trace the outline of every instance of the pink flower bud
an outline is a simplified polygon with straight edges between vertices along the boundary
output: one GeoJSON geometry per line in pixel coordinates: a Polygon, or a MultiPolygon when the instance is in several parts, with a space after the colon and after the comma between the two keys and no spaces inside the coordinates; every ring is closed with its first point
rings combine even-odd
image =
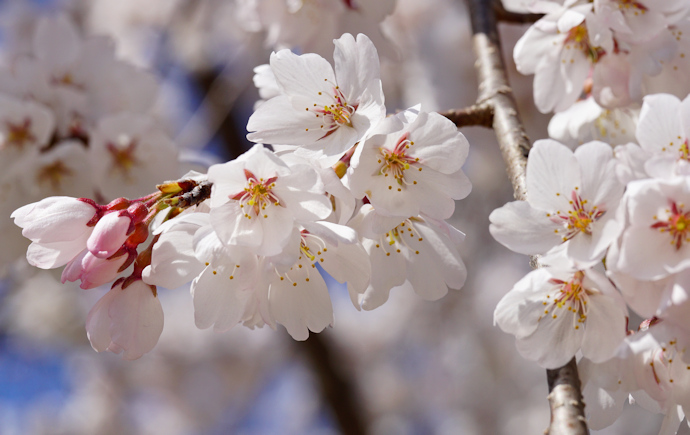
{"type": "Polygon", "coordinates": [[[135,203],[130,206],[127,210],[131,217],[134,223],[138,223],[143,221],[145,219],[149,212],[148,208],[144,204],[140,203],[135,203]]]}
{"type": "Polygon", "coordinates": [[[163,328],[163,313],[161,305],[155,294],[155,287],[149,286],[140,280],[136,280],[124,288],[122,283],[114,287],[96,303],[89,313],[86,322],[87,335],[92,346],[97,352],[108,351],[115,353],[123,352],[123,359],[130,360],[137,359],[154,347],[158,340],[163,328]]]}
{"type": "Polygon", "coordinates": [[[120,268],[129,257],[124,255],[111,259],[98,258],[86,249],[82,253],[65,266],[62,276],[61,282],[81,280],[80,288],[85,289],[94,288],[112,281],[117,277],[120,268]]]}
{"type": "Polygon", "coordinates": [[[93,255],[99,258],[108,258],[119,250],[127,238],[132,221],[129,215],[123,212],[116,212],[107,214],[99,220],[87,242],[87,248],[93,255]]]}

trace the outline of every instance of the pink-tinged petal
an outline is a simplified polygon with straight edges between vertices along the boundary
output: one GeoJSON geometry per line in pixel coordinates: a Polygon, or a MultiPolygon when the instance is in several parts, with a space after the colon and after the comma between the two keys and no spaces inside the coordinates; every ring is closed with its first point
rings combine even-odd
{"type": "Polygon", "coordinates": [[[618,303],[612,298],[601,295],[592,295],[588,304],[587,319],[585,323],[585,332],[582,343],[582,351],[584,356],[596,363],[604,362],[612,357],[626,336],[627,316],[618,303]]]}
{"type": "Polygon", "coordinates": [[[575,235],[571,240],[567,242],[567,254],[574,260],[582,262],[597,261],[604,257],[609,246],[613,244],[623,230],[623,223],[618,220],[616,216],[615,210],[611,210],[592,224],[592,235],[581,232],[575,235]]]}
{"type": "Polygon", "coordinates": [[[104,259],[96,257],[87,251],[81,262],[81,272],[79,278],[82,281],[79,288],[86,289],[94,288],[107,283],[114,281],[119,273],[118,271],[127,259],[128,256],[126,254],[114,259],[104,259]]]}
{"type": "Polygon", "coordinates": [[[111,320],[110,333],[113,349],[124,350],[123,359],[130,360],[138,359],[145,353],[149,352],[157,343],[163,328],[163,311],[159,299],[154,295],[150,286],[141,281],[136,281],[124,289],[117,287],[110,291],[120,292],[113,298],[108,309],[108,314],[111,320]]]}
{"type": "Polygon", "coordinates": [[[618,180],[615,174],[615,160],[613,160],[613,150],[610,145],[603,142],[593,141],[579,147],[575,150],[574,154],[579,164],[581,175],[581,180],[580,193],[582,197],[587,199],[591,204],[608,211],[617,206],[623,194],[624,187],[618,180]]]}
{"type": "Polygon", "coordinates": [[[330,93],[336,82],[332,66],[323,58],[317,54],[309,53],[302,55],[297,55],[285,49],[271,55],[270,64],[275,76],[277,84],[286,95],[291,96],[313,97],[316,103],[319,96],[317,92],[330,93]]]}
{"type": "Polygon", "coordinates": [[[517,349],[524,358],[537,362],[542,367],[548,369],[554,369],[565,365],[577,352],[580,348],[584,333],[584,328],[575,329],[571,313],[563,313],[555,319],[549,316],[544,317],[533,334],[517,340],[517,349]]]}
{"type": "Polygon", "coordinates": [[[636,136],[642,148],[652,153],[668,153],[677,154],[686,137],[681,122],[681,102],[677,97],[667,94],[656,94],[646,96],[641,110],[637,128],[636,136]]]}
{"type": "Polygon", "coordinates": [[[587,406],[585,410],[588,425],[590,429],[599,430],[609,426],[615,422],[621,414],[625,403],[629,395],[628,389],[619,382],[623,368],[620,358],[613,358],[606,362],[599,364],[595,364],[585,358],[578,363],[578,369],[583,385],[582,394],[587,406]]]}
{"type": "Polygon", "coordinates": [[[27,238],[33,241],[49,243],[74,240],[86,233],[90,233],[92,228],[85,226],[96,214],[96,208],[88,203],[75,198],[59,196],[46,198],[38,202],[26,205],[14,211],[10,216],[15,220],[15,224],[23,229],[22,234],[27,238]]]}
{"type": "Polygon", "coordinates": [[[528,202],[535,208],[549,212],[561,211],[570,209],[568,202],[574,189],[582,184],[579,165],[577,159],[569,148],[555,141],[549,139],[536,141],[529,155],[526,173],[527,195],[528,202]]]}
{"type": "Polygon", "coordinates": [[[686,135],[690,134],[690,96],[689,96],[682,100],[680,108],[680,114],[681,126],[683,131],[686,135]]]}
{"type": "Polygon", "coordinates": [[[527,75],[535,73],[540,63],[544,57],[553,56],[554,46],[555,41],[558,45],[564,40],[564,36],[548,34],[534,26],[529,28],[516,44],[514,50],[514,58],[518,71],[522,74],[527,75]]]}
{"type": "Polygon", "coordinates": [[[539,324],[541,318],[544,314],[544,307],[542,302],[549,290],[543,288],[552,275],[545,269],[538,269],[529,273],[519,281],[515,285],[499,302],[494,312],[494,324],[499,326],[505,332],[515,335],[518,339],[529,336],[534,333],[539,324]]]}
{"type": "Polygon", "coordinates": [[[51,269],[63,266],[83,251],[85,244],[85,240],[77,240],[69,242],[39,243],[34,242],[27,248],[27,261],[33,266],[43,269],[51,269]]]}
{"type": "Polygon", "coordinates": [[[652,281],[642,281],[629,276],[625,273],[613,272],[607,272],[613,281],[621,291],[623,297],[630,308],[643,318],[650,318],[656,315],[662,297],[664,293],[670,290],[673,284],[673,277],[668,277],[660,280],[652,281]]]}
{"type": "Polygon", "coordinates": [[[259,255],[269,256],[279,254],[286,245],[294,225],[294,220],[288,210],[279,206],[271,207],[270,211],[267,210],[265,215],[269,218],[261,218],[262,232],[263,237],[260,244],[256,249],[256,253],[259,255]]]}
{"type": "MultiPolygon", "coordinates": [[[[448,287],[440,270],[443,267],[438,264],[439,259],[431,249],[424,249],[420,247],[417,254],[413,257],[411,263],[408,267],[413,266],[415,270],[410,270],[406,277],[414,289],[416,294],[426,300],[433,301],[440,299],[448,293],[448,287]]],[[[419,225],[420,234],[425,234],[420,230],[424,226],[419,225]]],[[[458,272],[466,272],[463,266],[458,272]]],[[[439,260],[445,260],[442,256],[439,260]]]]}
{"type": "MultiPolygon", "coordinates": [[[[321,118],[316,118],[314,114],[308,111],[303,107],[301,111],[296,109],[291,101],[287,96],[282,95],[273,98],[259,106],[249,119],[247,125],[247,129],[250,133],[246,136],[248,140],[259,143],[293,145],[311,144],[318,141],[328,132],[321,129],[321,118]]],[[[309,102],[302,105],[308,106],[309,102]]]]}
{"type": "Polygon", "coordinates": [[[110,327],[111,321],[108,311],[113,300],[118,296],[122,290],[119,286],[112,289],[99,299],[89,312],[86,321],[86,326],[87,336],[93,349],[98,352],[102,352],[107,350],[111,343],[110,327]]]}
{"type": "MultiPolygon", "coordinates": [[[[366,35],[358,34],[356,38],[349,34],[344,34],[338,39],[334,40],[335,48],[334,54],[335,72],[338,85],[348,101],[356,101],[364,92],[368,88],[380,81],[380,69],[378,53],[374,45],[366,35]]],[[[383,92],[376,96],[379,104],[383,104],[383,92]]]]}
{"type": "Polygon", "coordinates": [[[491,234],[497,241],[513,251],[527,255],[542,254],[563,242],[560,232],[563,228],[562,224],[552,222],[550,218],[546,216],[546,212],[534,208],[524,201],[513,201],[492,212],[489,217],[491,224],[489,228],[491,234]]]}
{"type": "Polygon", "coordinates": [[[316,194],[308,192],[291,190],[275,189],[276,194],[289,208],[293,219],[308,221],[312,221],[326,219],[332,212],[332,206],[327,196],[323,194],[316,194]]]}
{"type": "MultiPolygon", "coordinates": [[[[151,265],[146,267],[142,273],[142,278],[145,283],[172,289],[180,287],[200,274],[204,267],[195,255],[193,247],[193,239],[194,235],[200,227],[196,224],[183,222],[174,226],[169,230],[162,233],[153,248],[151,265]]],[[[204,214],[207,219],[209,215],[204,214]]]]}
{"type": "Polygon", "coordinates": [[[210,221],[220,240],[226,244],[238,244],[252,247],[256,247],[261,244],[263,237],[263,228],[259,219],[248,219],[244,216],[243,211],[238,203],[232,202],[219,207],[212,209],[210,213],[210,221]]]}
{"type": "Polygon", "coordinates": [[[405,282],[406,278],[400,271],[405,269],[406,265],[404,257],[400,255],[386,255],[388,247],[381,244],[380,242],[369,239],[363,239],[363,246],[370,256],[372,274],[370,283],[361,300],[361,307],[367,311],[375,309],[387,301],[391,289],[401,285],[405,282]]]}
{"type": "Polygon", "coordinates": [[[254,256],[254,261],[242,262],[239,268],[232,265],[216,268],[209,266],[195,279],[192,285],[192,294],[194,302],[195,318],[195,323],[198,328],[205,329],[213,325],[215,331],[220,332],[228,330],[241,321],[249,301],[253,295],[252,288],[256,279],[256,260],[254,256]]]}
{"type": "Polygon", "coordinates": [[[118,251],[125,241],[131,224],[131,218],[126,215],[121,215],[117,212],[112,212],[102,217],[95,226],[93,231],[89,237],[86,244],[89,251],[98,258],[106,258],[118,251]]]}
{"type": "MultiPolygon", "coordinates": [[[[467,275],[467,271],[458,251],[452,240],[438,228],[431,223],[426,224],[415,224],[415,228],[419,233],[423,241],[416,240],[412,242],[411,247],[416,247],[420,254],[428,257],[433,263],[433,268],[429,269],[415,266],[416,271],[427,270],[434,270],[444,281],[447,286],[453,289],[459,289],[464,285],[467,275]]],[[[414,275],[422,276],[425,274],[415,273],[414,275]]],[[[419,287],[415,287],[416,291],[419,287]]]]}
{"type": "Polygon", "coordinates": [[[327,243],[338,247],[341,244],[352,244],[358,242],[357,233],[353,228],[346,226],[333,223],[326,221],[321,221],[317,222],[306,222],[302,225],[308,232],[324,239],[327,243]]]}
{"type": "Polygon", "coordinates": [[[341,244],[336,248],[330,248],[322,254],[324,260],[321,265],[327,273],[337,281],[341,283],[347,282],[348,291],[352,302],[355,307],[360,310],[359,298],[366,290],[369,284],[371,277],[371,266],[368,255],[362,245],[358,244],[341,244]]]}
{"type": "Polygon", "coordinates": [[[79,279],[82,269],[81,263],[84,257],[89,251],[85,248],[83,251],[66,264],[61,275],[61,281],[63,284],[67,281],[73,282],[79,279]]]}
{"type": "Polygon", "coordinates": [[[466,160],[469,150],[469,143],[464,136],[450,120],[437,113],[420,112],[418,117],[405,130],[409,131],[409,140],[415,144],[409,147],[410,156],[419,158],[424,165],[445,174],[457,172],[466,160]]]}
{"type": "Polygon", "coordinates": [[[637,228],[635,231],[629,229],[623,234],[618,269],[623,272],[635,278],[643,280],[657,280],[690,267],[690,246],[685,242],[680,250],[676,250],[668,234],[664,234],[652,228],[637,228]]]}
{"type": "Polygon", "coordinates": [[[548,113],[554,110],[557,105],[566,99],[565,86],[561,72],[559,57],[551,55],[547,58],[542,58],[538,68],[535,72],[533,93],[535,104],[538,110],[543,113],[548,113]]]}
{"type": "Polygon", "coordinates": [[[303,267],[294,269],[286,274],[286,279],[281,280],[277,275],[271,281],[269,297],[269,306],[270,312],[277,322],[283,325],[295,340],[307,340],[310,331],[315,332],[321,332],[324,328],[333,324],[333,311],[327,287],[319,273],[311,267],[303,267]]]}
{"type": "Polygon", "coordinates": [[[649,177],[645,170],[645,163],[652,155],[636,144],[631,143],[624,145],[619,145],[614,150],[615,157],[617,164],[615,171],[620,183],[626,185],[632,181],[647,178],[649,177]]]}

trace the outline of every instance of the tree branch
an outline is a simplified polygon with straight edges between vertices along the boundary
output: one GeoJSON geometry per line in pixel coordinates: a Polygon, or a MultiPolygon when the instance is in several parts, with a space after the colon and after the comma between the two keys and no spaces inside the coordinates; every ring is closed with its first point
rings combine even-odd
{"type": "Polygon", "coordinates": [[[318,334],[311,333],[306,341],[294,343],[306,356],[314,369],[322,391],[323,398],[330,406],[339,425],[340,433],[347,435],[364,435],[368,433],[366,422],[365,407],[358,405],[362,402],[358,399],[355,385],[339,366],[343,360],[339,357],[337,349],[328,338],[328,333],[325,331],[318,334]]]}
{"type": "Polygon", "coordinates": [[[571,361],[565,366],[555,370],[547,370],[547,380],[550,393],[548,397],[551,409],[551,425],[547,433],[550,435],[584,435],[589,433],[584,416],[584,406],[580,390],[581,386],[577,370],[576,359],[573,357],[571,361]]]}
{"type": "Polygon", "coordinates": [[[494,0],[492,3],[492,7],[497,21],[516,24],[528,24],[536,22],[544,16],[543,14],[525,13],[518,13],[506,10],[501,1],[502,0],[494,0]]]}
{"type": "Polygon", "coordinates": [[[474,105],[463,109],[446,111],[440,114],[444,116],[456,124],[457,127],[474,126],[482,126],[488,128],[492,128],[493,120],[493,107],[486,104],[482,104],[480,105],[474,105]]]}
{"type": "MultiPolygon", "coordinates": [[[[519,200],[526,200],[526,164],[531,145],[518,114],[517,106],[507,79],[505,67],[502,60],[495,15],[488,0],[466,0],[469,5],[473,32],[473,48],[477,60],[476,65],[479,81],[478,105],[486,104],[494,108],[493,126],[514,192],[514,197],[519,200]]],[[[580,382],[574,357],[570,363],[560,368],[547,371],[551,412],[551,424],[547,432],[551,435],[582,435],[588,433],[584,413],[584,404],[581,397],[580,382]]],[[[534,256],[530,262],[535,266],[538,261],[534,256]]]]}

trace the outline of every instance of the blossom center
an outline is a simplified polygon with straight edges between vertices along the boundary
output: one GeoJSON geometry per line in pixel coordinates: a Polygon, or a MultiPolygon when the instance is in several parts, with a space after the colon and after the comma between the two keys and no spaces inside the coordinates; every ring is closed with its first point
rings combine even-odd
{"type": "MultiPolygon", "coordinates": [[[[414,142],[408,139],[409,133],[405,133],[398,141],[392,151],[383,147],[380,148],[380,156],[377,163],[381,164],[378,174],[387,177],[392,176],[399,186],[398,191],[401,191],[404,186],[410,184],[417,184],[416,180],[411,183],[405,180],[404,171],[410,169],[410,167],[418,162],[419,158],[412,157],[407,154],[410,147],[414,145],[414,142]]],[[[392,185],[389,185],[389,190],[392,190],[392,185]]],[[[422,171],[421,167],[417,170],[422,171]]]]}
{"type": "Polygon", "coordinates": [[[649,9],[645,5],[633,0],[618,0],[618,8],[624,12],[628,12],[632,9],[634,15],[644,14],[649,9]]]}
{"type": "Polygon", "coordinates": [[[139,161],[135,156],[135,151],[138,143],[134,140],[123,139],[122,141],[124,146],[119,146],[111,142],[107,143],[106,147],[112,158],[112,171],[119,171],[126,177],[134,166],[138,165],[139,161]]]}
{"type": "Polygon", "coordinates": [[[252,215],[257,217],[263,214],[263,218],[268,218],[268,214],[265,212],[268,205],[281,206],[280,200],[272,190],[275,186],[275,182],[278,178],[277,176],[266,179],[257,177],[250,171],[246,169],[244,171],[247,182],[246,186],[242,192],[230,196],[230,199],[236,200],[240,202],[240,208],[245,209],[244,217],[248,219],[252,219],[252,215]]]}
{"type": "MultiPolygon", "coordinates": [[[[683,212],[684,204],[679,204],[674,201],[670,201],[670,209],[666,209],[668,216],[665,221],[661,220],[651,225],[651,228],[656,229],[661,233],[669,233],[671,236],[671,243],[678,251],[682,246],[683,242],[690,242],[689,232],[690,230],[690,212],[683,212]]],[[[654,220],[658,220],[657,216],[654,216],[654,220]]]]}
{"type": "Polygon", "coordinates": [[[36,176],[39,184],[48,184],[52,189],[56,191],[60,189],[62,181],[64,177],[72,175],[73,173],[61,160],[57,160],[53,163],[42,167],[36,176]]]}
{"type": "MultiPolygon", "coordinates": [[[[596,63],[601,56],[605,54],[605,53],[601,47],[597,47],[592,45],[589,39],[587,28],[584,22],[570,29],[566,35],[565,44],[565,49],[570,49],[571,47],[584,53],[592,63],[596,63]]],[[[566,62],[564,58],[562,62],[566,62]]]]}
{"type": "MultiPolygon", "coordinates": [[[[326,131],[320,140],[330,135],[342,126],[353,127],[351,118],[357,109],[357,105],[352,105],[348,103],[346,98],[339,88],[339,86],[333,86],[332,91],[332,101],[328,104],[321,106],[315,103],[312,108],[307,107],[306,110],[314,113],[317,118],[321,118],[322,122],[319,129],[326,131]]],[[[321,91],[318,95],[322,95],[321,91]]]]}
{"type": "Polygon", "coordinates": [[[566,309],[573,314],[574,329],[579,329],[581,324],[586,322],[587,316],[589,296],[591,292],[583,287],[582,281],[585,275],[582,271],[577,271],[574,275],[572,280],[568,281],[552,278],[549,282],[556,285],[555,292],[547,295],[543,305],[546,307],[543,315],[539,317],[538,321],[549,315],[552,319],[556,319],[560,314],[559,310],[566,309]]]}
{"type": "Polygon", "coordinates": [[[31,119],[27,118],[21,123],[15,124],[11,122],[7,121],[5,123],[7,127],[7,133],[2,147],[9,145],[21,148],[26,145],[27,142],[31,142],[37,140],[30,130],[31,124],[31,119]]]}
{"type": "Polygon", "coordinates": [[[404,249],[408,252],[414,252],[415,255],[419,255],[421,247],[420,242],[425,240],[413,225],[413,221],[420,222],[422,219],[411,217],[389,231],[378,240],[374,245],[376,249],[382,249],[386,256],[389,257],[393,254],[400,254],[404,249]]]}
{"type": "Polygon", "coordinates": [[[596,206],[589,208],[587,200],[583,200],[577,192],[577,188],[571,192],[571,199],[569,202],[571,209],[564,213],[557,211],[555,215],[547,214],[555,223],[563,223],[566,231],[562,238],[563,242],[571,239],[578,234],[583,233],[590,235],[592,234],[592,224],[604,215],[605,211],[601,210],[596,206]]]}

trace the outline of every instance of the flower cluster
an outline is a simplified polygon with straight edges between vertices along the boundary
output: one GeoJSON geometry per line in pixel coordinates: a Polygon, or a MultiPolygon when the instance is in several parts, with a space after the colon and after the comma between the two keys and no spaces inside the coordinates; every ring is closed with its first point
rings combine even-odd
{"type": "Polygon", "coordinates": [[[297,55],[285,49],[271,55],[270,66],[260,69],[261,82],[271,86],[273,97],[260,104],[248,122],[248,138],[259,143],[233,161],[211,166],[206,174],[158,185],[159,192],[132,201],[121,198],[103,207],[85,199],[51,198],[18,209],[12,216],[33,243],[27,255],[31,263],[44,269],[65,266],[62,280],[81,280],[81,288],[90,288],[117,279],[110,291],[93,307],[86,324],[93,349],[121,352],[129,359],[140,357],[155,345],[162,329],[163,314],[156,296],[158,287],[176,288],[190,282],[197,327],[224,331],[239,323],[251,328],[281,324],[298,341],[333,324],[333,310],[324,274],[346,284],[355,308],[374,309],[386,301],[391,290],[409,284],[425,299],[435,300],[464,285],[466,270],[455,245],[465,236],[445,221],[454,213],[455,201],[468,195],[472,186],[462,170],[470,145],[451,121],[436,113],[426,113],[415,107],[386,118],[377,50],[367,36],[346,34],[335,41],[335,67],[316,54],[297,55]],[[152,234],[148,248],[137,249],[152,234]],[[261,143],[273,145],[274,152],[261,143]]]}
{"type": "MultiPolygon", "coordinates": [[[[52,195],[95,197],[104,202],[120,196],[136,197],[141,195],[159,180],[178,176],[177,150],[149,113],[157,93],[157,83],[153,76],[115,58],[114,48],[109,39],[101,37],[82,38],[73,24],[63,16],[41,19],[36,25],[31,52],[17,55],[11,61],[10,68],[0,72],[0,183],[3,193],[0,197],[0,215],[7,216],[20,205],[52,195]]],[[[9,219],[3,219],[0,228],[9,238],[2,251],[0,269],[17,258],[25,247],[16,229],[11,227],[9,219]]]]}
{"type": "Polygon", "coordinates": [[[635,131],[636,142],[618,146],[614,149],[602,142],[589,142],[572,150],[552,140],[537,141],[530,153],[527,171],[527,200],[509,203],[491,213],[491,234],[500,242],[516,252],[542,256],[539,261],[547,267],[530,272],[502,299],[495,311],[495,321],[503,330],[516,335],[518,351],[547,368],[560,367],[581,351],[590,423],[593,428],[605,427],[616,419],[628,394],[652,400],[637,400],[653,411],[665,413],[669,430],[675,431],[690,403],[689,359],[684,355],[690,340],[690,209],[690,173],[688,169],[688,140],[690,136],[690,96],[682,101],[668,93],[645,96],[635,131]],[[627,307],[646,320],[638,334],[627,330],[627,307]]]}
{"type": "Polygon", "coordinates": [[[682,98],[690,92],[688,31],[690,31],[690,3],[678,0],[600,0],[595,1],[567,0],[563,1],[524,1],[528,10],[546,15],[530,27],[514,48],[514,57],[517,68],[522,74],[534,74],[534,98],[536,106],[543,113],[558,112],[549,125],[549,136],[571,146],[594,140],[602,140],[613,145],[624,144],[634,140],[634,125],[643,96],[655,93],[669,93],[682,98]]]}

